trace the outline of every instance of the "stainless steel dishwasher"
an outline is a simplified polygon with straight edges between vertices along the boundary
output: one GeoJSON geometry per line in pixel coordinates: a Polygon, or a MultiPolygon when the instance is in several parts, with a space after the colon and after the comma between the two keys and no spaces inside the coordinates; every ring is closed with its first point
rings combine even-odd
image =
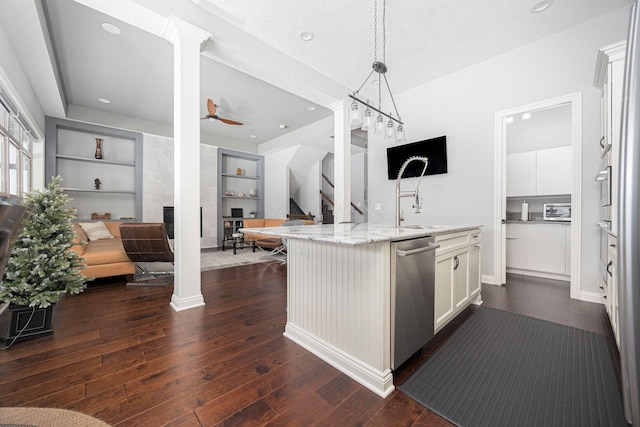
{"type": "Polygon", "coordinates": [[[415,239],[391,242],[391,272],[392,276],[391,297],[391,317],[392,321],[391,330],[391,366],[393,370],[397,368],[432,338],[434,334],[434,293],[435,271],[435,249],[439,247],[435,242],[434,236],[415,239]]]}

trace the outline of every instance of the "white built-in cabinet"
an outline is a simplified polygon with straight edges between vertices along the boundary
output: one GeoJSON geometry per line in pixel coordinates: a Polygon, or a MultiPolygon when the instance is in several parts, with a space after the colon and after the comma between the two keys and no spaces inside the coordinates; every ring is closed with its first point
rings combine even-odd
{"type": "MultiPolygon", "coordinates": [[[[607,248],[606,259],[602,259],[600,286],[602,301],[606,308],[616,341],[619,346],[619,318],[618,307],[619,283],[617,279],[617,233],[618,229],[617,218],[618,205],[617,194],[619,166],[619,151],[621,123],[621,115],[623,95],[623,84],[626,50],[626,41],[621,41],[601,48],[598,52],[594,81],[594,85],[601,90],[601,137],[599,142],[603,164],[611,168],[611,174],[609,178],[611,189],[611,203],[609,216],[610,222],[610,231],[607,235],[607,248]]],[[[606,218],[598,217],[601,221],[606,218]]],[[[602,253],[601,258],[606,256],[602,253]]]]}
{"type": "Polygon", "coordinates": [[[565,279],[570,275],[571,244],[570,225],[557,223],[542,224],[538,223],[509,223],[506,227],[507,234],[506,241],[507,248],[506,255],[506,265],[509,272],[542,277],[565,279]]]}
{"type": "Polygon", "coordinates": [[[514,197],[544,195],[556,195],[571,194],[572,188],[571,146],[566,146],[548,149],[517,153],[507,155],[507,197],[514,197]]]}
{"type": "Polygon", "coordinates": [[[436,236],[436,243],[440,245],[436,252],[436,257],[434,303],[434,331],[437,332],[479,296],[481,288],[481,276],[480,265],[481,259],[480,233],[478,229],[467,231],[436,236]]]}

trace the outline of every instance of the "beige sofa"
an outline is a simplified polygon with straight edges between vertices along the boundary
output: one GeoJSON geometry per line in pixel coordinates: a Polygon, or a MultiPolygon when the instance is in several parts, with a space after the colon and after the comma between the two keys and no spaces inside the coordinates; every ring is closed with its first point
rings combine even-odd
{"type": "Polygon", "coordinates": [[[136,268],[134,263],[130,261],[123,247],[120,237],[120,231],[119,227],[122,222],[114,221],[104,221],[105,225],[114,238],[89,241],[87,235],[77,222],[72,223],[76,237],[74,243],[77,243],[71,249],[84,258],[87,265],[87,267],[81,271],[83,275],[88,278],[99,278],[123,275],[131,275],[135,274],[136,268]],[[81,246],[80,242],[88,242],[81,246]]]}
{"type": "MultiPolygon", "coordinates": [[[[249,238],[256,241],[256,246],[267,248],[273,248],[281,246],[282,242],[280,238],[276,236],[256,233],[244,232],[243,234],[245,238],[249,238]]],[[[245,218],[243,221],[243,228],[253,228],[276,227],[280,226],[285,222],[289,220],[285,219],[275,219],[253,218],[245,218]]],[[[314,224],[314,221],[304,220],[302,221],[309,225],[314,224]]]]}

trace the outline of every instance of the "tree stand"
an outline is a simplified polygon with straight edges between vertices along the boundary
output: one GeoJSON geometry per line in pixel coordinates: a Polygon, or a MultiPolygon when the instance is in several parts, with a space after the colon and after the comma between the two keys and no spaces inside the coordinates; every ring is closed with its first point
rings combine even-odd
{"type": "Polygon", "coordinates": [[[11,320],[9,332],[9,336],[4,338],[4,342],[12,342],[24,327],[24,330],[15,341],[16,342],[47,336],[53,334],[52,323],[52,314],[53,306],[42,308],[35,308],[22,306],[10,305],[9,310],[11,314],[11,320]]]}

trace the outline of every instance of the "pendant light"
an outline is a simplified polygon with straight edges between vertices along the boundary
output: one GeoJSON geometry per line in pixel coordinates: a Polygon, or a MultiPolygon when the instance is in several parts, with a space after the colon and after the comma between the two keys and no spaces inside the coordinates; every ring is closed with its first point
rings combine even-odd
{"type": "Polygon", "coordinates": [[[366,131],[372,128],[372,110],[378,113],[373,126],[375,135],[385,133],[385,138],[391,138],[395,137],[398,142],[406,140],[404,125],[401,119],[386,77],[387,67],[385,63],[386,49],[386,0],[383,0],[382,11],[382,61],[378,61],[377,56],[377,17],[378,9],[377,0],[374,1],[374,61],[372,65],[372,70],[359,88],[348,96],[353,99],[349,113],[349,120],[352,125],[357,125],[362,123],[362,130],[366,131]],[[366,102],[359,97],[359,92],[375,72],[377,74],[378,88],[378,104],[377,108],[370,104],[368,99],[366,102]],[[389,93],[397,119],[391,111],[388,115],[382,111],[381,95],[382,89],[381,87],[383,80],[389,93]],[[360,112],[360,108],[359,103],[366,107],[363,116],[360,112]],[[385,116],[388,120],[385,126],[385,116]]]}

